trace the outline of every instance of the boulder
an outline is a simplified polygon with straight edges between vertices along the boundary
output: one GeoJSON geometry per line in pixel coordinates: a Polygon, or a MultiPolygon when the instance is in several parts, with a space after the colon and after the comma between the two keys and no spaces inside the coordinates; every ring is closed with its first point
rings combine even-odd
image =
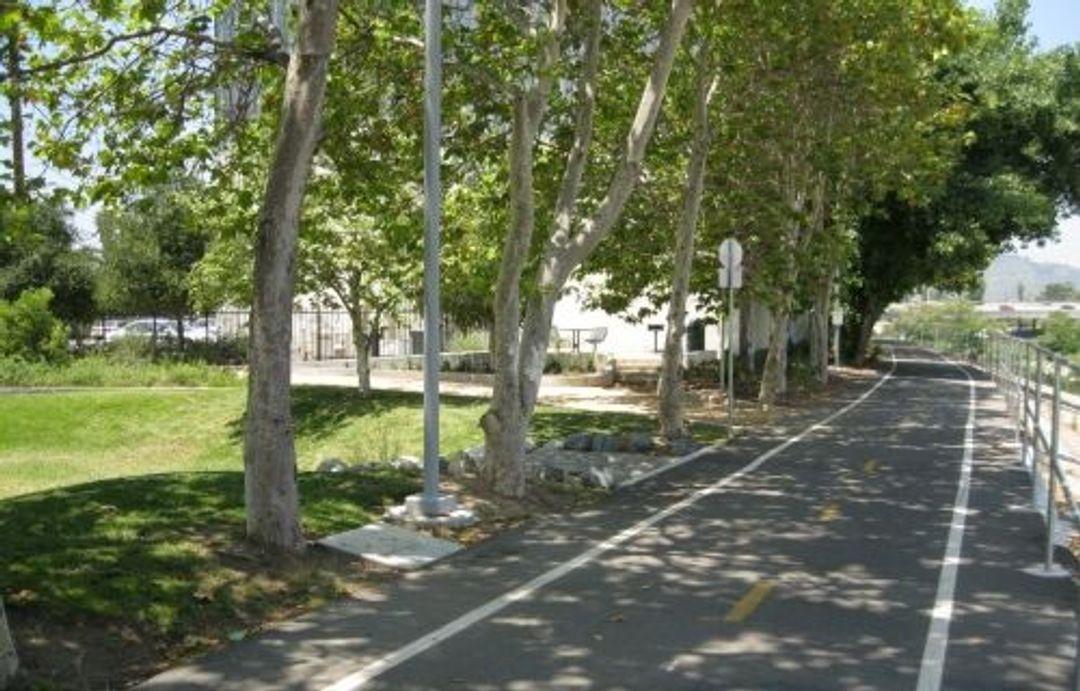
{"type": "Polygon", "coordinates": [[[590,467],[585,478],[587,484],[609,490],[614,488],[616,483],[612,473],[608,468],[590,467]]]}
{"type": "Polygon", "coordinates": [[[568,437],[562,444],[563,449],[571,451],[590,451],[592,447],[593,434],[584,433],[576,433],[568,437]]]}
{"type": "Polygon", "coordinates": [[[340,459],[336,458],[328,458],[321,460],[315,471],[322,473],[341,473],[350,469],[349,465],[340,459]]]}
{"type": "Polygon", "coordinates": [[[636,453],[647,453],[653,451],[655,447],[654,441],[652,435],[638,432],[627,435],[627,450],[636,453]]]}
{"type": "Polygon", "coordinates": [[[695,441],[690,436],[685,436],[672,440],[669,444],[670,452],[678,456],[685,456],[693,453],[702,448],[702,445],[695,441]]]}
{"type": "Polygon", "coordinates": [[[391,467],[400,470],[411,473],[418,474],[422,473],[423,467],[423,463],[421,459],[414,456],[402,455],[390,462],[391,467]]]}
{"type": "Polygon", "coordinates": [[[613,452],[618,450],[619,442],[618,437],[609,434],[601,433],[592,434],[591,445],[591,451],[596,452],[613,452]]]}
{"type": "Polygon", "coordinates": [[[460,465],[460,472],[467,474],[470,473],[479,473],[484,465],[485,455],[485,450],[483,446],[477,446],[461,451],[454,460],[460,465]]]}

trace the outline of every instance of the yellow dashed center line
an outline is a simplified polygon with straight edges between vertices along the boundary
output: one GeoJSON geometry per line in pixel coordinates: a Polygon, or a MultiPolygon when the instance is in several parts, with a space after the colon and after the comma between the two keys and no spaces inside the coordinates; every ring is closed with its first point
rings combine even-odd
{"type": "Polygon", "coordinates": [[[865,474],[870,475],[876,475],[879,469],[879,464],[877,460],[871,459],[865,462],[863,469],[865,474]]]}
{"type": "Polygon", "coordinates": [[[833,501],[828,501],[822,508],[817,519],[822,522],[829,522],[838,519],[841,514],[840,506],[839,502],[833,501]]]}
{"type": "Polygon", "coordinates": [[[741,623],[751,616],[769,594],[776,585],[772,582],[763,580],[757,583],[738,601],[724,619],[725,623],[741,623]]]}

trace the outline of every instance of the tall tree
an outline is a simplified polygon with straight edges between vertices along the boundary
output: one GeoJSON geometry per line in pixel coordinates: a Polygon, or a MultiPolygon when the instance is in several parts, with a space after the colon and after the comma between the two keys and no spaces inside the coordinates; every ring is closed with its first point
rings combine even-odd
{"type": "Polygon", "coordinates": [[[39,46],[18,74],[4,73],[3,82],[17,76],[43,109],[33,152],[84,181],[83,190],[91,199],[120,200],[128,188],[142,189],[194,171],[229,189],[244,175],[265,181],[260,201],[251,193],[255,222],[251,357],[244,455],[248,537],[272,550],[299,551],[305,546],[300,531],[289,396],[289,350],[297,232],[301,206],[318,137],[329,57],[335,43],[337,0],[312,0],[301,4],[289,53],[272,22],[259,21],[268,12],[265,3],[245,2],[232,4],[162,3],[149,0],[120,0],[108,3],[66,6],[18,4],[17,15],[39,46]],[[220,37],[210,29],[226,8],[236,20],[234,36],[220,37]],[[283,84],[277,68],[288,65],[283,84]]]}
{"type": "Polygon", "coordinates": [[[686,329],[686,309],[693,263],[695,237],[699,219],[709,150],[712,135],[709,120],[709,105],[717,86],[717,78],[713,69],[712,47],[707,38],[701,38],[697,46],[697,59],[692,119],[692,141],[687,163],[682,209],[676,233],[664,349],[658,387],[658,409],[661,434],[673,439],[686,433],[683,415],[683,342],[686,329]]]}
{"type": "Polygon", "coordinates": [[[694,4],[692,0],[674,0],[662,29],[655,37],[655,58],[624,143],[605,191],[591,213],[582,213],[579,202],[593,134],[596,99],[596,70],[590,67],[598,58],[602,16],[599,0],[587,3],[583,14],[589,28],[584,32],[583,65],[577,88],[573,138],[552,212],[552,221],[536,274],[527,291],[523,320],[521,306],[523,275],[529,262],[529,250],[536,225],[534,151],[547,105],[569,10],[564,0],[556,0],[549,6],[534,68],[524,85],[513,94],[509,170],[510,223],[506,234],[495,296],[493,358],[495,373],[492,404],[480,421],[485,433],[485,473],[488,483],[500,493],[519,497],[525,491],[524,445],[528,424],[536,404],[556,302],[569,277],[615,226],[640,176],[646,152],[653,133],[679,45],[694,4]]]}
{"type": "Polygon", "coordinates": [[[300,522],[290,398],[290,350],[297,242],[301,209],[319,134],[329,61],[334,46],[338,0],[311,0],[300,5],[299,24],[285,82],[278,136],[260,211],[254,270],[254,294],[251,323],[250,371],[244,448],[246,517],[248,537],[269,549],[299,552],[305,547],[300,522]]]}
{"type": "Polygon", "coordinates": [[[173,186],[156,188],[121,209],[106,209],[97,215],[97,229],[102,251],[102,268],[99,280],[99,298],[103,311],[114,314],[143,315],[170,315],[176,321],[177,335],[182,345],[184,337],[184,320],[192,311],[189,287],[190,272],[205,253],[209,238],[190,206],[189,197],[198,194],[199,186],[178,184],[173,186]]]}
{"type": "Polygon", "coordinates": [[[10,76],[4,89],[7,95],[9,123],[8,128],[10,140],[12,193],[16,200],[27,200],[28,190],[25,153],[25,123],[23,109],[23,97],[22,81],[20,77],[22,60],[22,31],[16,3],[12,0],[5,0],[0,6],[0,20],[4,25],[3,33],[6,39],[5,54],[5,66],[10,76]]]}
{"type": "Polygon", "coordinates": [[[71,225],[61,199],[34,199],[18,200],[4,191],[0,191],[0,299],[12,300],[27,289],[46,287],[53,294],[52,311],[79,335],[95,316],[94,286],[99,266],[99,258],[93,250],[77,247],[77,231],[71,225]]]}
{"type": "Polygon", "coordinates": [[[962,292],[977,285],[982,271],[997,253],[1016,244],[1052,237],[1059,212],[1080,212],[1080,108],[1080,66],[1075,46],[1038,55],[1025,32],[1026,1],[1010,0],[999,4],[996,21],[982,20],[971,46],[942,63],[934,78],[959,91],[963,104],[934,123],[934,129],[962,144],[962,152],[941,183],[919,195],[897,188],[859,216],[858,253],[844,295],[854,322],[844,346],[856,363],[862,363],[868,354],[873,328],[889,304],[924,286],[962,292]]]}

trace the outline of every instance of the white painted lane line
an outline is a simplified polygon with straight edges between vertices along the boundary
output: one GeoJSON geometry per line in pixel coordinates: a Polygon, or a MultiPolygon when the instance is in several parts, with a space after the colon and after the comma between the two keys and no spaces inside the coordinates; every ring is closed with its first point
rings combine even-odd
{"type": "Polygon", "coordinates": [[[967,378],[969,386],[969,409],[964,438],[964,451],[959,482],[953,509],[949,533],[938,582],[938,586],[916,686],[916,691],[937,691],[941,688],[949,636],[949,631],[954,609],[954,599],[969,500],[974,451],[974,429],[976,413],[976,384],[967,369],[956,363],[946,359],[945,361],[961,370],[967,378]]]}
{"type": "Polygon", "coordinates": [[[662,510],[656,512],[600,543],[518,587],[501,595],[402,647],[377,659],[326,687],[321,691],[355,691],[386,672],[495,614],[511,604],[528,599],[542,588],[632,539],[663,520],[691,506],[707,496],[715,494],[742,477],[754,471],[769,460],[814,432],[818,431],[864,402],[893,376],[897,365],[893,362],[891,370],[870,389],[849,404],[780,444],[765,452],[743,467],[662,510]]]}

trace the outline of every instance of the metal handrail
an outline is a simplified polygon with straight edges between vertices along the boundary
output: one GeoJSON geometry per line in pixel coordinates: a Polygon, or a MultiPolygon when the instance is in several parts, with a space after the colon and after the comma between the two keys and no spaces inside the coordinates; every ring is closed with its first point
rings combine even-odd
{"type": "Polygon", "coordinates": [[[998,333],[962,334],[947,334],[946,347],[941,347],[941,330],[935,329],[933,343],[925,343],[925,333],[917,334],[916,340],[937,350],[962,357],[987,372],[1004,396],[1008,408],[1014,416],[1021,448],[1021,458],[1031,473],[1037,497],[1042,487],[1046,489],[1045,503],[1038,501],[1036,507],[1046,520],[1045,567],[1048,571],[1053,565],[1053,554],[1062,497],[1068,509],[1065,515],[1071,519],[1073,533],[1080,531],[1080,509],[1061,463],[1080,464],[1080,458],[1061,448],[1062,409],[1080,413],[1080,401],[1065,393],[1066,378],[1080,373],[1080,369],[1062,356],[1033,342],[998,333]]]}

